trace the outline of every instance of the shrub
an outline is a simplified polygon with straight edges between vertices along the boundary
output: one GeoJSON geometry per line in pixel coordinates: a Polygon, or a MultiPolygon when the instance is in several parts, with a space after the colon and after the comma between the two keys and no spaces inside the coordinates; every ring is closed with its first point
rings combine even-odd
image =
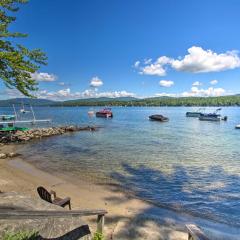
{"type": "Polygon", "coordinates": [[[104,238],[103,234],[102,234],[98,232],[97,231],[94,235],[93,240],[104,240],[104,238]]]}
{"type": "Polygon", "coordinates": [[[39,235],[38,232],[34,231],[20,231],[15,233],[9,232],[5,233],[4,237],[3,235],[3,240],[37,240],[39,235]]]}

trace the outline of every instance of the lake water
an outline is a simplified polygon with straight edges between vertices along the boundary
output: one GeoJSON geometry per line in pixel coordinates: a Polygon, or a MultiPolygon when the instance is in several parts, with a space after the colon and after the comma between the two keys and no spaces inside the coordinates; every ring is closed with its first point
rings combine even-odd
{"type": "MultiPolygon", "coordinates": [[[[138,197],[152,201],[154,204],[167,207],[217,221],[240,227],[240,130],[234,129],[235,125],[240,123],[240,108],[234,107],[222,108],[222,114],[228,116],[228,122],[203,122],[195,118],[186,118],[185,113],[195,108],[175,107],[117,107],[112,109],[114,114],[114,119],[89,118],[86,112],[90,109],[86,107],[63,108],[41,107],[34,109],[38,118],[52,118],[55,125],[72,124],[91,124],[103,126],[98,132],[82,132],[49,138],[44,140],[19,146],[19,151],[23,153],[29,161],[42,168],[83,178],[99,183],[117,182],[135,193],[138,197]],[[153,122],[148,120],[148,115],[160,113],[169,117],[170,121],[166,123],[153,122]]],[[[0,114],[13,111],[10,109],[2,109],[0,114]]],[[[215,108],[207,108],[205,112],[211,112],[215,108]]]]}

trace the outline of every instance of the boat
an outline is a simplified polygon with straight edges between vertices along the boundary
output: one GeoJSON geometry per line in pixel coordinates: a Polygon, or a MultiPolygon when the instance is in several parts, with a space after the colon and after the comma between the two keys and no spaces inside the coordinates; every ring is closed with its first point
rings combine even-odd
{"type": "Polygon", "coordinates": [[[27,131],[30,129],[28,128],[23,127],[9,126],[0,126],[0,132],[10,132],[23,131],[27,131]]]}
{"type": "Polygon", "coordinates": [[[16,116],[14,115],[0,115],[0,120],[5,121],[11,120],[15,120],[16,118],[16,116]]]}
{"type": "Polygon", "coordinates": [[[93,117],[95,113],[93,109],[89,109],[88,114],[89,117],[93,117]]]}
{"type": "Polygon", "coordinates": [[[33,119],[27,120],[18,120],[16,110],[14,104],[13,107],[15,115],[10,115],[15,117],[12,119],[6,119],[4,120],[0,118],[1,121],[0,121],[0,125],[4,124],[8,124],[13,126],[14,125],[19,123],[20,124],[33,124],[33,125],[37,123],[42,123],[47,122],[45,123],[51,122],[51,119],[36,119],[35,114],[31,105],[30,108],[32,113],[33,119]]]}
{"type": "Polygon", "coordinates": [[[24,103],[22,101],[22,108],[20,109],[20,113],[25,114],[25,113],[29,113],[30,111],[25,110],[24,103]]]}
{"type": "Polygon", "coordinates": [[[94,116],[95,112],[93,111],[88,111],[88,116],[90,117],[94,116]]]}
{"type": "Polygon", "coordinates": [[[169,118],[163,116],[163,115],[156,114],[154,115],[149,116],[149,119],[155,121],[165,122],[169,121],[169,118]]]}
{"type": "Polygon", "coordinates": [[[218,122],[222,120],[225,121],[227,121],[227,116],[222,117],[221,114],[217,113],[222,110],[221,109],[220,107],[219,109],[217,109],[214,113],[200,114],[199,119],[199,120],[204,121],[213,121],[218,122]]]}
{"type": "Polygon", "coordinates": [[[239,124],[235,126],[236,129],[240,129],[240,124],[239,124]]]}
{"type": "Polygon", "coordinates": [[[201,113],[202,115],[201,109],[203,108],[199,108],[197,111],[191,112],[186,112],[186,117],[200,117],[201,113]]]}
{"type": "Polygon", "coordinates": [[[96,117],[111,118],[113,117],[113,112],[112,114],[111,108],[105,108],[97,112],[96,113],[96,117]]]}
{"type": "Polygon", "coordinates": [[[210,113],[206,114],[200,114],[199,119],[199,120],[204,121],[219,121],[221,120],[221,116],[222,115],[213,113],[210,113]]]}

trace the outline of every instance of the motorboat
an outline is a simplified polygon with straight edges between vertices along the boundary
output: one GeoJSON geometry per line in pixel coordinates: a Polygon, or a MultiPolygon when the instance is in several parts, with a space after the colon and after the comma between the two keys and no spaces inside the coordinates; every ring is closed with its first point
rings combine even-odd
{"type": "Polygon", "coordinates": [[[94,116],[95,112],[93,111],[88,111],[88,116],[90,117],[94,116]]]}
{"type": "Polygon", "coordinates": [[[165,122],[169,121],[169,118],[165,117],[164,116],[159,114],[157,114],[149,116],[149,119],[155,121],[165,122]]]}
{"type": "Polygon", "coordinates": [[[235,126],[236,129],[240,129],[240,124],[239,124],[235,126]]]}
{"type": "Polygon", "coordinates": [[[105,108],[97,112],[96,113],[96,117],[108,118],[112,118],[113,116],[113,112],[112,114],[111,108],[105,108]]]}
{"type": "Polygon", "coordinates": [[[190,112],[186,112],[186,117],[196,117],[196,118],[200,117],[201,113],[202,115],[201,109],[203,108],[200,108],[196,111],[190,112]]]}
{"type": "Polygon", "coordinates": [[[205,114],[201,113],[199,117],[199,120],[204,121],[213,121],[218,122],[222,120],[225,121],[227,121],[227,116],[222,117],[221,114],[218,113],[221,111],[221,108],[220,108],[218,109],[213,113],[207,113],[205,114]]]}
{"type": "Polygon", "coordinates": [[[199,119],[199,120],[204,121],[219,121],[221,120],[221,116],[222,115],[213,113],[210,113],[206,114],[200,114],[199,119]]]}

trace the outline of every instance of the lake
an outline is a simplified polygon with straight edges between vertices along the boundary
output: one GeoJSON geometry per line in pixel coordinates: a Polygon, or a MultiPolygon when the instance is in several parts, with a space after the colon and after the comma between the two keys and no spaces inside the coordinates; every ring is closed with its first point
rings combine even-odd
{"type": "MultiPolygon", "coordinates": [[[[150,201],[157,205],[169,208],[216,221],[226,223],[240,228],[240,130],[234,129],[235,125],[240,123],[240,107],[222,107],[222,114],[228,116],[228,122],[206,122],[200,121],[196,118],[185,118],[186,111],[196,110],[196,108],[178,107],[112,107],[114,119],[89,118],[87,114],[89,107],[60,107],[56,108],[50,107],[35,107],[36,118],[52,118],[52,125],[74,124],[83,125],[87,124],[102,126],[98,132],[82,132],[49,138],[38,142],[33,142],[18,146],[18,151],[25,155],[28,161],[41,168],[78,177],[99,183],[117,182],[139,197],[150,201]],[[148,115],[159,113],[171,118],[169,122],[163,123],[148,120],[148,115]]],[[[13,113],[11,108],[2,108],[0,113],[13,113]]],[[[215,108],[206,108],[206,112],[211,112],[215,108]]]]}

